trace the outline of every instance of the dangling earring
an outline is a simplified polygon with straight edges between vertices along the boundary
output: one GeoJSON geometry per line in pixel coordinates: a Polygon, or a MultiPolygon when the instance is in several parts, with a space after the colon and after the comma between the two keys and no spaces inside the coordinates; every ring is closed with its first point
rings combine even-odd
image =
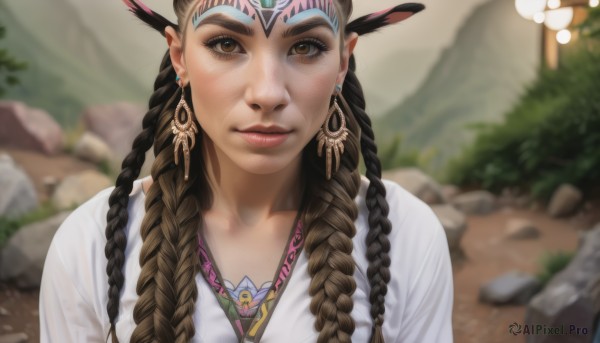
{"type": "MultiPolygon", "coordinates": [[[[344,153],[344,142],[348,135],[348,130],[346,127],[346,121],[345,116],[337,101],[338,92],[335,99],[321,128],[318,133],[316,138],[318,142],[318,156],[321,157],[323,152],[323,148],[325,148],[326,154],[326,178],[327,180],[331,179],[332,171],[332,154],[335,155],[336,164],[334,173],[338,171],[342,154],[344,153]],[[333,132],[330,129],[330,122],[335,112],[337,112],[339,119],[339,127],[337,131],[333,132]]],[[[335,90],[339,90],[337,85],[335,90]]]]}
{"type": "Polygon", "coordinates": [[[184,180],[187,181],[189,177],[190,159],[190,152],[195,145],[195,141],[198,130],[193,118],[194,117],[193,113],[185,100],[185,91],[183,83],[177,75],[176,81],[181,88],[182,93],[181,98],[177,106],[174,114],[174,118],[171,123],[172,127],[172,131],[175,136],[173,140],[174,148],[174,156],[175,164],[179,166],[179,148],[182,147],[184,158],[184,167],[185,169],[184,180]],[[182,124],[180,112],[185,111],[185,122],[182,124]]]}

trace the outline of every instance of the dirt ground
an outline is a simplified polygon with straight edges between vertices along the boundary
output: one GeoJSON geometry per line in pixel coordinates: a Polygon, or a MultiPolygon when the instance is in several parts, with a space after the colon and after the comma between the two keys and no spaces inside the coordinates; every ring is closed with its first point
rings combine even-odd
{"type": "MultiPolygon", "coordinates": [[[[575,251],[581,230],[590,229],[592,225],[600,220],[600,203],[589,204],[587,213],[568,219],[553,219],[540,210],[522,210],[503,208],[489,215],[468,217],[468,227],[462,241],[465,258],[454,265],[454,306],[453,319],[454,341],[460,343],[488,343],[525,342],[524,336],[514,336],[509,333],[508,327],[512,322],[523,323],[525,312],[525,306],[492,306],[479,303],[477,299],[480,286],[492,279],[512,270],[534,273],[538,271],[540,258],[544,253],[559,251],[575,251]],[[507,221],[511,218],[520,218],[529,220],[537,226],[541,233],[540,237],[532,240],[512,241],[504,238],[507,221]]],[[[28,342],[39,342],[38,289],[23,293],[8,285],[0,285],[0,336],[4,334],[23,332],[29,337],[28,342]]],[[[39,193],[44,193],[42,178],[47,175],[58,177],[86,169],[92,166],[66,156],[50,159],[46,157],[19,151],[9,151],[15,160],[31,175],[39,193]]],[[[0,152],[8,150],[0,148],[0,152]]]]}

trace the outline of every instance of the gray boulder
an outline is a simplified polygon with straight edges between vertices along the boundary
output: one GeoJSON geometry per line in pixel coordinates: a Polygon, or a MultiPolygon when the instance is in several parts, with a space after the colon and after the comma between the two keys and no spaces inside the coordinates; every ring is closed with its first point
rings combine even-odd
{"type": "Polygon", "coordinates": [[[134,139],[142,130],[142,119],[146,112],[146,108],[141,106],[129,103],[122,102],[117,104],[93,106],[86,108],[83,114],[83,120],[87,129],[99,137],[120,157],[124,157],[131,149],[132,143],[134,139]]]}
{"type": "MultiPolygon", "coordinates": [[[[112,167],[116,170],[120,170],[119,168],[123,159],[131,150],[134,139],[142,130],[142,121],[147,109],[146,107],[124,102],[113,104],[88,107],[83,113],[83,121],[86,128],[99,137],[108,145],[114,155],[113,163],[112,167]]],[[[154,158],[151,148],[146,154],[144,163],[140,176],[148,175],[154,158]]]]}
{"type": "Polygon", "coordinates": [[[446,201],[450,201],[456,196],[460,193],[460,188],[454,185],[443,185],[441,189],[442,190],[442,194],[444,198],[446,201]]]}
{"type": "Polygon", "coordinates": [[[511,271],[487,283],[480,288],[479,299],[482,302],[488,303],[496,305],[511,304],[521,305],[527,303],[540,288],[540,283],[535,277],[525,273],[515,271],[511,271]]]}
{"type": "Polygon", "coordinates": [[[551,216],[555,217],[559,217],[568,216],[574,213],[577,208],[583,199],[583,195],[581,191],[575,187],[569,184],[563,184],[556,190],[551,198],[548,208],[548,212],[551,216]]]}
{"type": "Polygon", "coordinates": [[[441,186],[429,176],[417,168],[402,168],[383,172],[383,178],[388,179],[397,183],[410,192],[428,204],[442,204],[446,203],[441,186]]]}
{"type": "Polygon", "coordinates": [[[59,209],[68,209],[72,207],[83,203],[95,195],[100,191],[113,185],[112,181],[105,175],[93,170],[89,170],[78,174],[68,176],[58,185],[52,197],[52,202],[55,207],[59,209]]]}
{"type": "Polygon", "coordinates": [[[493,211],[496,207],[496,199],[494,195],[487,191],[481,190],[461,194],[453,198],[452,205],[462,212],[466,214],[479,215],[487,214],[493,211]]]}
{"type": "Polygon", "coordinates": [[[69,214],[68,212],[63,212],[43,221],[25,226],[19,229],[8,241],[0,253],[0,281],[11,282],[21,289],[27,289],[39,287],[45,258],[52,239],[57,229],[69,214]]]}
{"type": "Polygon", "coordinates": [[[465,231],[467,227],[467,223],[465,215],[457,210],[451,205],[433,205],[431,208],[437,216],[441,223],[445,231],[451,256],[456,256],[461,253],[460,243],[465,231]]]}
{"type": "Polygon", "coordinates": [[[587,330],[587,335],[555,336],[548,335],[530,336],[528,342],[538,343],[571,342],[591,342],[594,321],[600,314],[600,223],[586,234],[578,251],[568,266],[552,278],[543,291],[534,297],[528,305],[525,320],[527,324],[544,325],[548,327],[559,327],[563,324],[566,329],[573,327],[587,330]]]}
{"type": "Polygon", "coordinates": [[[38,205],[38,200],[35,188],[32,182],[22,169],[17,166],[9,155],[5,154],[0,154],[0,190],[0,216],[13,217],[19,216],[35,209],[38,205]]]}
{"type": "Polygon", "coordinates": [[[64,137],[62,129],[56,121],[45,111],[28,107],[23,103],[15,101],[0,101],[0,145],[2,145],[41,152],[47,154],[53,155],[62,151],[64,144],[64,137]]]}
{"type": "Polygon", "coordinates": [[[508,219],[506,232],[505,237],[509,239],[515,240],[534,239],[540,237],[540,232],[538,228],[534,224],[528,220],[517,218],[508,219]]]}
{"type": "Polygon", "coordinates": [[[113,154],[109,146],[98,136],[90,132],[85,132],[81,137],[77,143],[74,150],[74,155],[79,158],[97,164],[104,162],[111,162],[114,158],[113,154]]]}

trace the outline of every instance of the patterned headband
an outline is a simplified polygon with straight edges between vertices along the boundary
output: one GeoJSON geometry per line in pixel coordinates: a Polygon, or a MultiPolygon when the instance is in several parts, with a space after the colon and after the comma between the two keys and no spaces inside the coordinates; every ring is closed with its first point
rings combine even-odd
{"type": "MultiPolygon", "coordinates": [[[[346,33],[356,32],[359,36],[373,32],[383,27],[400,22],[423,10],[425,6],[418,3],[407,3],[360,17],[350,22],[346,27],[346,33]]],[[[166,27],[170,26],[178,29],[178,25],[170,21],[161,15],[153,11],[140,0],[123,0],[131,12],[144,22],[159,32],[164,36],[166,27]]]]}

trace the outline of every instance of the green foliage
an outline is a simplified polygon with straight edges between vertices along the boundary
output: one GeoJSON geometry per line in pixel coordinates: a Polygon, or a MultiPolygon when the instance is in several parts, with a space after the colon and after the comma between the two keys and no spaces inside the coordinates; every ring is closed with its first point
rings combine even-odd
{"type": "Polygon", "coordinates": [[[557,70],[542,70],[537,80],[527,91],[519,103],[506,115],[504,123],[480,125],[475,129],[477,135],[473,144],[465,149],[460,157],[450,162],[447,167],[447,181],[463,186],[470,185],[481,186],[493,191],[499,191],[508,186],[530,191],[536,198],[547,199],[560,184],[568,182],[585,190],[594,185],[600,185],[600,154],[598,150],[600,143],[600,98],[597,93],[600,88],[600,50],[597,46],[583,43],[562,52],[561,64],[557,70]]]}
{"type": "Polygon", "coordinates": [[[424,151],[420,153],[417,149],[406,149],[403,145],[403,139],[401,135],[397,134],[388,144],[384,144],[378,154],[382,164],[382,169],[385,170],[403,167],[411,167],[413,166],[421,168],[425,168],[430,162],[433,156],[432,151],[424,151]]]}
{"type": "Polygon", "coordinates": [[[59,212],[50,202],[45,202],[38,208],[22,216],[15,218],[0,217],[0,247],[16,232],[22,227],[51,217],[59,212]]]}
{"type": "Polygon", "coordinates": [[[543,287],[558,273],[568,266],[575,254],[572,252],[556,251],[558,252],[553,252],[545,253],[540,259],[540,271],[538,272],[537,277],[543,287]]]}
{"type": "MultiPolygon", "coordinates": [[[[18,61],[18,60],[11,56],[6,48],[0,48],[0,97],[6,94],[6,88],[12,86],[19,84],[19,80],[15,74],[17,72],[26,69],[27,65],[25,62],[18,61]]],[[[0,23],[0,41],[4,38],[6,34],[6,29],[3,24],[0,23]]]]}

